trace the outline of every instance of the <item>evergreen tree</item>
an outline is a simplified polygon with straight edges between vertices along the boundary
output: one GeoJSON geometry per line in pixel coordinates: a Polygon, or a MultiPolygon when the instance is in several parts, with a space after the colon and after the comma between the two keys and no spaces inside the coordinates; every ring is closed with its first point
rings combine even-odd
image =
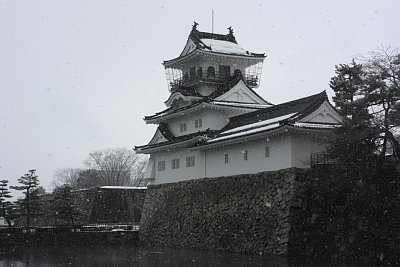
{"type": "Polygon", "coordinates": [[[347,120],[346,123],[349,123],[353,126],[369,125],[371,117],[368,112],[368,105],[363,94],[366,86],[364,80],[365,75],[362,65],[358,64],[353,60],[352,65],[342,64],[335,66],[335,70],[336,76],[331,79],[330,84],[331,88],[334,92],[336,96],[332,97],[339,114],[347,120]]]}
{"type": "Polygon", "coordinates": [[[390,160],[385,156],[392,155],[398,162],[400,154],[399,138],[395,136],[395,129],[400,129],[400,54],[398,50],[387,49],[376,52],[371,52],[370,57],[362,59],[363,65],[359,64],[354,61],[350,64],[342,64],[336,67],[336,76],[331,79],[330,86],[335,93],[333,100],[338,111],[344,118],[343,127],[336,129],[328,151],[337,162],[335,166],[336,171],[346,174],[354,181],[381,181],[389,179],[390,175],[383,175],[393,172],[396,164],[394,160],[390,160]]]}
{"type": "Polygon", "coordinates": [[[17,180],[22,186],[15,186],[9,187],[16,190],[22,191],[25,196],[25,198],[17,200],[16,204],[18,208],[21,215],[25,215],[26,219],[26,225],[28,229],[31,224],[31,218],[38,214],[39,209],[40,211],[39,204],[38,190],[39,183],[38,176],[35,174],[36,170],[29,170],[29,173],[22,176],[17,180]]]}
{"type": "Polygon", "coordinates": [[[7,180],[1,180],[0,183],[0,216],[4,217],[10,227],[11,225],[10,219],[9,217],[9,213],[12,205],[10,201],[7,201],[7,199],[11,198],[10,192],[7,187],[9,181],[7,180]]]}
{"type": "Polygon", "coordinates": [[[335,71],[336,76],[331,79],[330,86],[335,93],[333,100],[340,115],[344,117],[343,127],[334,130],[334,135],[330,143],[328,150],[331,156],[337,161],[336,168],[342,173],[349,176],[355,181],[362,179],[367,176],[369,166],[374,159],[374,140],[375,130],[371,125],[372,116],[368,113],[368,103],[363,94],[365,87],[365,75],[362,65],[358,64],[353,61],[350,65],[344,64],[337,66],[335,71]]]}
{"type": "Polygon", "coordinates": [[[52,203],[51,210],[53,215],[56,220],[61,222],[61,224],[66,224],[71,226],[74,225],[77,220],[80,213],[74,201],[74,197],[70,185],[66,185],[64,186],[58,187],[53,191],[54,199],[52,203]]]}

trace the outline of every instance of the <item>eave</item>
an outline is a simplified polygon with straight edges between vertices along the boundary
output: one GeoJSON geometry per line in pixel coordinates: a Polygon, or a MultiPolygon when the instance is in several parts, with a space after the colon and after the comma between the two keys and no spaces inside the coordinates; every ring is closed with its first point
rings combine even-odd
{"type": "MultiPolygon", "coordinates": [[[[230,105],[224,104],[224,105],[208,103],[209,102],[200,102],[202,103],[197,103],[195,104],[191,107],[186,109],[180,110],[178,109],[177,111],[158,117],[153,118],[152,116],[146,117],[144,119],[147,125],[148,124],[157,124],[161,122],[172,118],[189,114],[193,112],[195,112],[204,108],[216,109],[229,110],[235,110],[242,113],[246,113],[250,111],[254,111],[255,110],[260,109],[260,107],[253,107],[245,106],[247,107],[239,106],[234,106],[234,104],[230,105]]],[[[163,112],[158,113],[162,115],[163,112]]]]}
{"type": "Polygon", "coordinates": [[[158,143],[154,145],[135,146],[134,151],[138,154],[146,154],[163,151],[175,149],[183,147],[187,147],[199,142],[201,142],[207,139],[207,137],[201,136],[197,136],[192,138],[180,141],[158,143]]]}
{"type": "Polygon", "coordinates": [[[332,129],[325,128],[305,127],[299,127],[294,125],[286,124],[282,124],[277,127],[269,130],[241,136],[214,142],[212,142],[212,139],[209,139],[191,147],[188,149],[192,151],[197,150],[202,150],[213,149],[215,148],[233,144],[247,142],[252,140],[256,140],[261,138],[279,135],[281,136],[284,134],[292,132],[304,132],[311,133],[309,132],[318,133],[319,137],[321,133],[325,134],[331,132],[332,129]]]}
{"type": "Polygon", "coordinates": [[[174,99],[181,98],[185,101],[188,101],[199,100],[203,99],[203,97],[197,96],[186,96],[179,92],[173,92],[169,97],[164,103],[167,106],[171,106],[172,102],[173,104],[174,99]]]}
{"type": "Polygon", "coordinates": [[[243,55],[233,54],[223,53],[211,51],[207,51],[197,48],[196,49],[189,53],[184,56],[175,58],[170,60],[166,60],[162,63],[166,68],[171,67],[175,64],[182,62],[193,57],[194,56],[201,54],[205,55],[224,56],[231,56],[237,58],[260,60],[264,60],[267,56],[265,54],[261,54],[251,53],[248,55],[243,55]]]}

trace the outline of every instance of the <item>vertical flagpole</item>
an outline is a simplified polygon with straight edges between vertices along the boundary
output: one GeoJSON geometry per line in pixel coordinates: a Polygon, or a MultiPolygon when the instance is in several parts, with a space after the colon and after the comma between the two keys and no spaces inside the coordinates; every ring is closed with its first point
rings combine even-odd
{"type": "Polygon", "coordinates": [[[212,33],[214,33],[214,12],[212,8],[212,33]]]}

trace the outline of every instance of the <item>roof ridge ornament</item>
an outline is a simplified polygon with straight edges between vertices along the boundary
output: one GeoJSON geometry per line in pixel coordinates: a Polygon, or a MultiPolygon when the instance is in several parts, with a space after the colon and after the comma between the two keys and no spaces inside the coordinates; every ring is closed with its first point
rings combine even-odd
{"type": "Polygon", "coordinates": [[[197,30],[197,26],[199,25],[195,20],[194,23],[192,27],[192,30],[197,30]]]}
{"type": "Polygon", "coordinates": [[[234,32],[232,26],[230,26],[227,28],[229,32],[227,35],[228,40],[232,42],[237,44],[237,42],[234,36],[234,32]]]}

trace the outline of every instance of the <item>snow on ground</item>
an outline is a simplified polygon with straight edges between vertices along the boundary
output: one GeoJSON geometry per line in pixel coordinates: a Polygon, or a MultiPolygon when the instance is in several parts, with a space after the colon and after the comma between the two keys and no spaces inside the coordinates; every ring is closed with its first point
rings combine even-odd
{"type": "Polygon", "coordinates": [[[148,188],[146,187],[140,187],[124,186],[103,186],[99,188],[102,189],[127,189],[131,190],[134,189],[143,190],[148,188]]]}

